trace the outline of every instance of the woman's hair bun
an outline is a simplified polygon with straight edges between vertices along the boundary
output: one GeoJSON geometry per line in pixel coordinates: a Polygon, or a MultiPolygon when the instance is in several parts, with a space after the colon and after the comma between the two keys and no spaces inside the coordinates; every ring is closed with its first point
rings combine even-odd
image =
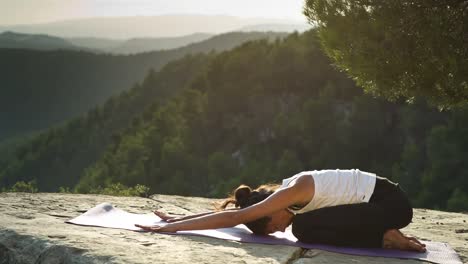
{"type": "Polygon", "coordinates": [[[218,210],[224,210],[230,204],[234,204],[238,208],[244,208],[252,205],[262,201],[270,195],[275,192],[275,190],[279,188],[279,185],[265,184],[267,185],[262,185],[253,191],[249,186],[245,185],[241,185],[233,191],[231,195],[226,199],[215,207],[218,210]]]}
{"type": "Polygon", "coordinates": [[[236,207],[244,207],[248,205],[249,198],[252,191],[252,190],[249,186],[245,185],[240,185],[235,191],[234,195],[236,202],[236,207]]]}

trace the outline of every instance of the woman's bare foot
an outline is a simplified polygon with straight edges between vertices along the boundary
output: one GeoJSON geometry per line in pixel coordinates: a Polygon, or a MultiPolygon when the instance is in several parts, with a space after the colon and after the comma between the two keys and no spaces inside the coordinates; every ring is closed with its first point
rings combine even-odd
{"type": "Polygon", "coordinates": [[[425,244],[422,243],[415,238],[411,237],[407,237],[398,230],[396,229],[390,229],[385,232],[383,238],[383,248],[395,249],[413,251],[424,252],[426,251],[425,244]]]}

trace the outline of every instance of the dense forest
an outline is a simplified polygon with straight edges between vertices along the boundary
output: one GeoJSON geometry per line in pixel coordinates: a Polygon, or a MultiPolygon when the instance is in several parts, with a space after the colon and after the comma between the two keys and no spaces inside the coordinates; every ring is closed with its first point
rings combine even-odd
{"type": "Polygon", "coordinates": [[[77,116],[102,103],[112,95],[116,94],[130,87],[143,79],[148,70],[153,69],[157,71],[168,62],[182,57],[188,54],[192,54],[214,50],[221,51],[230,49],[246,41],[265,38],[272,40],[287,35],[283,33],[262,33],[258,32],[244,33],[237,32],[219,35],[202,42],[196,43],[177,49],[143,53],[132,55],[125,55],[98,54],[82,51],[57,50],[53,51],[39,51],[20,49],[0,49],[0,77],[2,89],[0,91],[0,119],[2,123],[0,130],[0,142],[12,136],[16,136],[47,128],[60,122],[77,116]]]}
{"type": "Polygon", "coordinates": [[[55,191],[60,186],[73,186],[77,181],[84,168],[97,159],[113,138],[118,137],[122,130],[130,124],[134,118],[141,114],[145,108],[153,104],[160,104],[180,91],[206,63],[215,53],[206,55],[189,55],[179,60],[169,63],[157,74],[154,70],[150,71],[142,83],[134,85],[131,89],[108,99],[106,103],[89,111],[86,115],[71,120],[62,125],[54,127],[34,137],[17,151],[15,159],[4,158],[3,184],[10,185],[18,179],[28,179],[32,177],[39,180],[40,191],[55,191]]]}
{"type": "Polygon", "coordinates": [[[330,60],[322,50],[317,31],[312,30],[303,34],[295,33],[274,42],[263,40],[251,41],[229,51],[188,56],[170,63],[159,71],[150,71],[142,83],[108,100],[101,106],[89,111],[86,115],[49,130],[35,137],[18,149],[13,159],[0,169],[0,186],[10,187],[17,181],[34,181],[41,191],[69,190],[86,193],[95,192],[118,183],[126,186],[147,185],[152,193],[221,197],[241,183],[255,185],[267,182],[277,182],[299,171],[330,168],[355,168],[376,173],[399,182],[408,193],[415,206],[459,211],[468,209],[468,168],[462,166],[468,162],[468,107],[461,106],[450,110],[440,111],[416,97],[411,104],[398,100],[390,102],[367,95],[348,76],[334,68],[330,60]]]}

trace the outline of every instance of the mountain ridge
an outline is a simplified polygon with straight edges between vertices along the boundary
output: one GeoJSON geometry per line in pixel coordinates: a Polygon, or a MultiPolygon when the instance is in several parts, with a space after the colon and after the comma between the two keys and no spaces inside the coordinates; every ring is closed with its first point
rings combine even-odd
{"type": "Polygon", "coordinates": [[[65,50],[80,51],[80,50],[98,53],[107,53],[121,55],[134,54],[162,50],[177,49],[192,44],[204,41],[215,36],[214,34],[200,33],[194,33],[189,35],[178,37],[144,38],[133,38],[126,40],[121,40],[98,38],[63,38],[45,34],[31,34],[19,33],[11,31],[5,31],[0,34],[0,48],[19,49],[44,50],[46,51],[55,50],[65,50]]]}
{"type": "Polygon", "coordinates": [[[245,42],[257,39],[267,38],[271,40],[287,35],[284,33],[229,33],[215,36],[207,40],[170,50],[148,52],[132,55],[114,55],[91,52],[58,50],[54,51],[44,51],[17,49],[0,49],[0,76],[3,81],[4,88],[0,92],[0,119],[9,121],[0,132],[0,141],[6,137],[43,129],[57,123],[84,113],[96,105],[102,103],[112,95],[131,88],[135,84],[141,81],[150,69],[158,70],[170,61],[182,58],[185,55],[215,50],[219,52],[230,49],[245,42]],[[30,117],[33,112],[35,117],[30,117]]]}
{"type": "Polygon", "coordinates": [[[41,33],[53,35],[60,37],[98,37],[120,39],[125,39],[139,37],[171,37],[187,35],[197,32],[203,32],[211,34],[216,34],[225,33],[231,31],[236,31],[244,27],[261,24],[297,24],[302,26],[306,24],[294,20],[258,18],[241,18],[233,16],[213,15],[165,15],[161,16],[145,16],[123,17],[102,17],[82,19],[76,19],[29,25],[16,25],[0,26],[0,31],[10,30],[25,33],[41,33]]]}
{"type": "Polygon", "coordinates": [[[30,49],[45,50],[56,50],[60,49],[73,50],[87,49],[74,45],[65,39],[45,34],[29,34],[19,33],[11,31],[6,31],[0,34],[0,48],[30,49]]]}

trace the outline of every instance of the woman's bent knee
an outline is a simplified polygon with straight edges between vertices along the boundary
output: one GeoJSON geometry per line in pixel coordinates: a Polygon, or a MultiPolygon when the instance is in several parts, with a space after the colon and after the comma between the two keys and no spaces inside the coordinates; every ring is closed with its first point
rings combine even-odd
{"type": "Polygon", "coordinates": [[[412,222],[413,216],[413,209],[410,207],[409,207],[404,211],[406,212],[402,213],[400,225],[401,227],[398,228],[403,228],[407,226],[412,222]]]}
{"type": "Polygon", "coordinates": [[[412,222],[413,216],[413,209],[408,198],[405,198],[400,201],[398,206],[395,209],[392,216],[394,224],[393,223],[394,227],[398,229],[403,228],[407,226],[412,222]]]}

